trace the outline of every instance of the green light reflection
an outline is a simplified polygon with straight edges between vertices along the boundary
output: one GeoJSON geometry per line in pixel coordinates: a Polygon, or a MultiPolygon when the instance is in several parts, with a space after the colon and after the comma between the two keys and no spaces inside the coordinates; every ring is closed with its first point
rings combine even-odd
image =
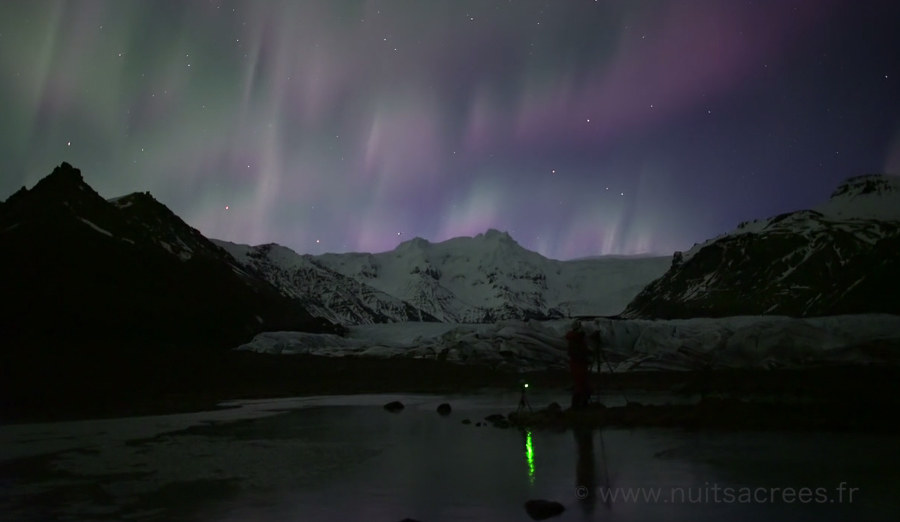
{"type": "Polygon", "coordinates": [[[526,458],[529,470],[529,480],[530,484],[534,485],[535,476],[534,453],[532,439],[532,433],[530,430],[526,430],[525,452],[526,458]]]}

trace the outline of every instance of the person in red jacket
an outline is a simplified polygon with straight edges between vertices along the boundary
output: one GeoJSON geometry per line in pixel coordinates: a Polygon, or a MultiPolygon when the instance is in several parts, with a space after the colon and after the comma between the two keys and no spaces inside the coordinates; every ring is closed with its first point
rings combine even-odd
{"type": "Polygon", "coordinates": [[[565,336],[568,347],[569,366],[573,379],[573,390],[571,408],[576,409],[585,407],[589,402],[591,394],[591,389],[588,381],[591,362],[591,353],[588,347],[585,334],[580,321],[575,320],[571,329],[565,336]]]}

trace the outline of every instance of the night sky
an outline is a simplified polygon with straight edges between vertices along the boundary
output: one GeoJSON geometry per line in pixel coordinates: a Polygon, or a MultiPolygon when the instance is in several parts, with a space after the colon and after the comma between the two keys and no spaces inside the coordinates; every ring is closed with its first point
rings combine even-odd
{"type": "Polygon", "coordinates": [[[80,168],[87,182],[105,197],[146,190],[208,236],[252,244],[277,242],[303,253],[388,250],[415,236],[437,241],[496,228],[507,231],[523,246],[557,259],[605,254],[670,253],[734,228],[740,221],[808,207],[825,200],[841,179],[862,173],[900,172],[900,2],[859,0],[511,1],[474,0],[158,1],[3,1],[0,9],[0,199],[36,182],[64,160],[80,168]]]}

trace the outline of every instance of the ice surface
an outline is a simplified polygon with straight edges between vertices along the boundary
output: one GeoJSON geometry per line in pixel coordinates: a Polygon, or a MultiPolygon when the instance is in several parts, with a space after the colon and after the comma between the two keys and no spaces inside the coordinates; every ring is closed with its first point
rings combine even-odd
{"type": "MultiPolygon", "coordinates": [[[[882,363],[886,361],[865,349],[867,344],[878,342],[900,347],[900,317],[886,314],[869,314],[800,319],[774,316],[752,316],[674,320],[621,320],[601,318],[583,322],[586,332],[616,362],[615,370],[652,369],[691,369],[703,366],[724,367],[794,367],[826,362],[882,363]]],[[[376,357],[413,357],[527,370],[565,367],[567,363],[564,335],[570,324],[568,320],[546,321],[509,321],[490,324],[407,323],[354,326],[346,337],[300,332],[264,332],[237,349],[268,353],[297,353],[328,356],[362,355],[376,357]]]]}
{"type": "MultiPolygon", "coordinates": [[[[522,504],[533,497],[562,501],[567,510],[554,521],[698,520],[895,520],[898,507],[896,494],[898,447],[892,434],[703,432],[654,429],[607,429],[600,431],[517,430],[474,427],[474,422],[491,413],[507,413],[516,406],[516,392],[458,396],[392,395],[319,397],[233,402],[233,409],[212,412],[61,423],[0,426],[0,464],[7,465],[0,494],[0,518],[7,520],[283,521],[288,520],[527,520],[522,504]],[[597,494],[616,488],[654,488],[664,492],[705,491],[723,487],[782,488],[823,487],[836,500],[853,486],[859,493],[854,502],[816,503],[683,501],[641,502],[584,500],[580,490],[597,494]],[[408,406],[399,414],[386,413],[380,405],[398,399],[408,406]],[[451,402],[454,412],[446,418],[435,414],[436,405],[451,402]]],[[[537,407],[547,404],[544,398],[531,397],[537,407]]]]}

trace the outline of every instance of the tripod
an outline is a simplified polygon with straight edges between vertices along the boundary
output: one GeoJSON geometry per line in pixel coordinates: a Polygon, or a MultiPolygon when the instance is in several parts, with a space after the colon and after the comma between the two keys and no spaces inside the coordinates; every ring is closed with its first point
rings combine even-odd
{"type": "Polygon", "coordinates": [[[521,412],[526,406],[529,412],[533,412],[532,408],[527,398],[526,393],[528,386],[527,382],[521,386],[521,393],[518,405],[517,412],[521,412]]]}
{"type": "MultiPolygon", "coordinates": [[[[615,373],[612,366],[608,360],[605,356],[601,346],[598,344],[595,350],[595,356],[597,367],[597,375],[599,376],[602,368],[601,361],[605,362],[609,371],[611,376],[615,375],[615,373]]],[[[623,391],[620,391],[620,393],[625,400],[626,404],[631,402],[623,391]]],[[[599,395],[599,387],[598,385],[597,395],[599,395]]]]}

